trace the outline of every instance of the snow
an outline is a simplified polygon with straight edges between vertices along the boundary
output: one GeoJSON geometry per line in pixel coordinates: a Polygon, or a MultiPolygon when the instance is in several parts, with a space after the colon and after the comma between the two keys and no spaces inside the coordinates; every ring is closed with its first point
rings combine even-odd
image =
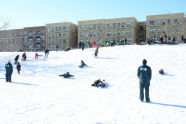
{"type": "MultiPolygon", "coordinates": [[[[62,51],[51,51],[47,60],[43,56],[39,57],[39,61],[34,59],[35,52],[26,52],[27,56],[27,61],[19,61],[22,66],[21,75],[18,74],[15,65],[11,83],[5,83],[5,72],[4,65],[10,60],[13,65],[15,56],[18,55],[22,56],[22,52],[0,52],[0,124],[142,124],[186,124],[186,82],[186,78],[185,74],[186,70],[186,45],[182,44],[180,45],[145,45],[141,46],[135,45],[130,45],[110,47],[100,47],[97,59],[93,55],[95,48],[86,49],[83,51],[79,49],[71,50],[66,52],[62,51]],[[151,103],[147,103],[139,101],[139,81],[137,77],[137,69],[142,63],[142,59],[147,59],[147,64],[152,68],[152,77],[150,89],[150,93],[151,103]],[[101,88],[91,87],[91,84],[98,79],[105,79],[108,84],[107,88],[101,88]],[[64,73],[69,71],[75,77],[68,79],[57,76],[64,73]],[[89,66],[84,68],[79,68],[80,62],[82,60],[89,66]],[[158,72],[162,67],[166,73],[166,75],[160,75],[158,72]]],[[[44,53],[40,51],[39,55],[44,55],[44,53]]]]}

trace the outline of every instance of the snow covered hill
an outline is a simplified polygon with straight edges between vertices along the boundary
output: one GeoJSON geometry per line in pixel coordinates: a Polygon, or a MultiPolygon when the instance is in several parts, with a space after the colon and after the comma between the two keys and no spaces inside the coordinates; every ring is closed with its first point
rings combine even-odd
{"type": "MultiPolygon", "coordinates": [[[[18,55],[22,56],[21,52],[0,52],[0,124],[185,124],[186,122],[186,66],[186,45],[157,45],[152,46],[146,45],[141,46],[135,45],[125,45],[127,46],[100,47],[97,59],[93,55],[95,48],[87,49],[83,51],[79,49],[71,50],[67,52],[61,51],[50,51],[48,60],[41,56],[38,61],[34,59],[35,52],[27,52],[27,61],[20,61],[22,66],[21,75],[18,74],[14,64],[14,70],[11,83],[5,83],[5,72],[4,65],[10,60],[13,65],[15,56],[18,55]],[[152,68],[152,77],[150,89],[150,93],[151,103],[140,102],[139,97],[139,85],[137,75],[137,69],[142,63],[142,59],[147,59],[147,64],[152,68]],[[97,79],[106,80],[109,85],[103,89],[90,86],[97,79]],[[65,73],[66,71],[75,76],[69,79],[57,76],[64,73],[65,73]],[[80,62],[82,60],[89,66],[84,68],[79,68],[80,62]],[[166,71],[166,75],[161,75],[157,72],[162,68],[166,71]]],[[[45,54],[41,52],[40,54],[45,54]]]]}

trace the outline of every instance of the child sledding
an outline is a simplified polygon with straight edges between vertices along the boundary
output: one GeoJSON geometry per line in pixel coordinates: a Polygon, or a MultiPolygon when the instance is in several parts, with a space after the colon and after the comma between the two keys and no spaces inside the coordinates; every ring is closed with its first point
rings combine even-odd
{"type": "Polygon", "coordinates": [[[64,77],[65,78],[69,78],[74,76],[75,75],[71,75],[69,72],[65,73],[61,75],[58,75],[64,77]]]}
{"type": "Polygon", "coordinates": [[[102,88],[106,87],[106,83],[105,80],[102,81],[99,79],[95,81],[94,82],[91,86],[97,87],[98,88],[102,88]]]}
{"type": "Polygon", "coordinates": [[[86,66],[87,66],[83,60],[81,60],[81,64],[78,66],[81,68],[85,67],[86,66]]]}

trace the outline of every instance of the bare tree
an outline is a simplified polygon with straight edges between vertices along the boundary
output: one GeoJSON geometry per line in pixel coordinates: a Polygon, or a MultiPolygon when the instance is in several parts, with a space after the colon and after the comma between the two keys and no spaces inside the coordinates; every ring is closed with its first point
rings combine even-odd
{"type": "Polygon", "coordinates": [[[9,26],[9,22],[3,22],[1,23],[0,24],[0,30],[5,29],[7,29],[9,26]]]}

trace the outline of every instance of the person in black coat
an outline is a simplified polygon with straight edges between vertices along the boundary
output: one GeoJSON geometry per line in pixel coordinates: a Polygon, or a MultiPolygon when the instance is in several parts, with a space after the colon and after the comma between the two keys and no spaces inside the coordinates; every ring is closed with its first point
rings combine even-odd
{"type": "Polygon", "coordinates": [[[88,66],[83,62],[85,61],[81,60],[81,65],[78,66],[81,68],[83,68],[81,67],[88,66]]]}
{"type": "Polygon", "coordinates": [[[69,74],[69,72],[66,73],[58,76],[63,76],[65,78],[73,77],[73,75],[69,74]]]}
{"type": "Polygon", "coordinates": [[[17,55],[14,60],[15,60],[15,63],[13,64],[17,64],[19,57],[19,55],[17,55]]]}
{"type": "Polygon", "coordinates": [[[137,75],[139,79],[140,91],[140,100],[143,101],[144,99],[144,88],[145,90],[145,94],[146,102],[150,102],[149,93],[149,89],[151,77],[152,74],[151,69],[148,65],[147,67],[147,60],[145,59],[144,58],[142,62],[143,64],[143,65],[139,67],[138,68],[137,75]]]}
{"type": "Polygon", "coordinates": [[[6,82],[11,82],[11,78],[13,71],[13,67],[10,61],[5,65],[6,75],[5,73],[6,78],[6,82]]]}
{"type": "Polygon", "coordinates": [[[99,47],[97,47],[95,51],[95,57],[97,57],[98,53],[98,51],[99,47]]]}
{"type": "Polygon", "coordinates": [[[103,82],[105,82],[105,80],[102,81],[99,79],[95,81],[94,82],[91,86],[98,87],[96,88],[100,87],[103,88],[107,85],[103,82]]]}
{"type": "Polygon", "coordinates": [[[45,51],[45,58],[48,58],[49,52],[49,50],[47,48],[45,51]]]}
{"type": "Polygon", "coordinates": [[[19,62],[17,62],[17,66],[16,67],[18,74],[20,74],[21,68],[21,66],[19,62]]]}

